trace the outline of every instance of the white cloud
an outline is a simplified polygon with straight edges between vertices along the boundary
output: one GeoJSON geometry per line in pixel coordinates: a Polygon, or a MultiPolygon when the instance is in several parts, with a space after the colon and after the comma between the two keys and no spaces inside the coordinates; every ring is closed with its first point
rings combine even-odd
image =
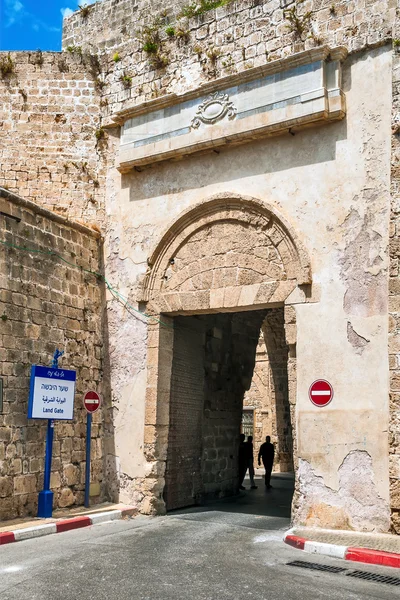
{"type": "Polygon", "coordinates": [[[64,19],[69,17],[75,12],[72,9],[67,7],[68,8],[61,8],[61,13],[64,19]]]}
{"type": "Polygon", "coordinates": [[[5,5],[6,23],[6,27],[9,27],[17,21],[21,19],[26,13],[23,3],[19,0],[5,0],[5,5]]]}
{"type": "Polygon", "coordinates": [[[19,23],[25,22],[29,22],[30,27],[35,31],[42,29],[46,31],[56,32],[61,30],[59,28],[49,25],[42,21],[25,9],[24,3],[19,0],[5,0],[5,14],[6,18],[5,27],[10,27],[19,23]]]}

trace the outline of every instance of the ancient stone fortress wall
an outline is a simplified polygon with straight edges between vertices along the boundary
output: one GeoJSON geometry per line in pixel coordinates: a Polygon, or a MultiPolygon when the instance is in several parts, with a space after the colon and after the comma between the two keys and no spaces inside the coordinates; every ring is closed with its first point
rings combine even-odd
{"type": "Polygon", "coordinates": [[[0,185],[38,204],[68,217],[93,223],[100,222],[104,213],[104,168],[101,161],[104,150],[104,140],[100,131],[99,98],[95,88],[96,62],[91,56],[78,53],[43,53],[39,52],[0,52],[0,185]]]}
{"type": "MultiPolygon", "coordinates": [[[[55,175],[61,175],[59,198],[45,194],[50,206],[62,205],[65,214],[101,219],[103,207],[87,201],[95,180],[90,177],[98,164],[98,195],[106,190],[107,229],[105,243],[105,272],[129,301],[129,311],[114,301],[108,304],[108,330],[110,342],[110,379],[115,418],[115,448],[111,426],[106,436],[107,476],[111,493],[119,493],[122,501],[136,502],[144,513],[162,509],[168,439],[170,387],[173,352],[173,319],[164,314],[267,308],[270,302],[285,303],[285,333],[289,347],[288,390],[294,437],[294,461],[297,474],[294,514],[296,521],[313,525],[387,531],[391,501],[394,526],[398,528],[398,431],[396,299],[392,299],[391,365],[393,369],[391,407],[391,500],[389,494],[388,443],[382,433],[388,426],[387,310],[391,76],[396,1],[330,1],[242,0],[193,14],[193,4],[137,0],[104,0],[64,21],[64,55],[44,55],[44,65],[60,58],[77,66],[76,78],[97,91],[85,114],[74,110],[74,91],[70,95],[71,120],[57,125],[75,164],[63,180],[64,159],[55,165],[55,175]],[[234,113],[246,86],[267,92],[271,81],[283,94],[297,78],[304,87],[298,99],[285,96],[262,114],[270,128],[252,137],[247,115],[234,113]],[[246,237],[248,229],[273,258],[250,256],[261,269],[247,280],[245,255],[229,266],[214,257],[246,237]],[[336,382],[334,407],[322,413],[310,406],[307,394],[310,378],[322,374],[336,382]],[[215,93],[225,115],[207,131],[207,97],[215,93]],[[232,211],[235,224],[221,237],[227,212],[232,211]],[[262,238],[268,221],[274,224],[272,239],[262,238]],[[84,54],[91,57],[89,75],[82,68],[84,54]],[[234,148],[227,144],[235,139],[247,143],[234,148]],[[149,316],[138,315],[135,309],[149,310],[149,316]],[[166,163],[166,158],[185,159],[166,163]],[[175,127],[178,114],[183,123],[175,127]],[[98,140],[105,152],[98,152],[98,140]]],[[[12,147],[17,156],[38,133],[34,117],[22,127],[24,94],[8,87],[11,73],[7,74],[4,98],[12,110],[11,131],[25,130],[12,147]]],[[[51,87],[74,87],[71,74],[49,66],[51,87]]],[[[396,296],[396,210],[392,208],[392,295],[396,296]]],[[[33,115],[57,108],[53,120],[64,111],[40,93],[33,115]]],[[[35,194],[26,195],[42,203],[36,168],[28,177],[35,194]]],[[[10,55],[28,65],[37,55],[10,55]]],[[[251,124],[259,127],[261,119],[254,105],[251,124]]],[[[397,170],[393,168],[393,191],[397,194],[397,170]]],[[[11,171],[12,155],[7,155],[5,171],[11,171]]],[[[31,69],[42,78],[40,64],[31,69]]],[[[34,147],[32,158],[46,143],[34,147]]]]}
{"type": "MultiPolygon", "coordinates": [[[[32,364],[49,365],[56,348],[64,350],[66,355],[60,359],[60,366],[77,370],[77,384],[73,422],[56,422],[52,465],[51,488],[54,492],[54,507],[63,507],[84,504],[86,414],[82,404],[83,392],[88,389],[102,390],[102,285],[93,273],[100,270],[100,237],[97,232],[51,213],[0,188],[0,376],[3,386],[3,402],[0,411],[0,519],[36,514],[38,493],[43,487],[45,444],[47,422],[27,419],[30,370],[32,364]]],[[[107,419],[107,409],[93,416],[92,443],[92,502],[98,502],[105,498],[103,455],[103,442],[107,419]]]]}
{"type": "MultiPolygon", "coordinates": [[[[391,3],[336,3],[332,11],[332,3],[260,3],[240,2],[208,12],[187,22],[190,35],[170,36],[161,25],[156,53],[144,50],[145,41],[132,41],[128,21],[126,37],[106,51],[116,67],[104,77],[104,128],[123,126],[117,169],[109,170],[107,200],[109,210],[106,262],[108,270],[122,279],[125,294],[148,310],[149,295],[142,294],[141,277],[157,289],[154,313],[230,310],[272,300],[295,305],[295,319],[287,325],[298,331],[290,343],[288,386],[294,436],[294,460],[298,475],[294,507],[295,521],[316,525],[387,531],[389,527],[389,472],[387,439],[382,436],[388,424],[387,340],[387,247],[388,243],[391,79],[391,35],[395,5],[391,3]],[[178,238],[183,245],[178,254],[178,240],[159,264],[153,240],[171,239],[188,214],[198,215],[198,228],[216,197],[244,215],[236,219],[248,222],[247,203],[253,200],[271,208],[278,222],[288,222],[311,256],[312,292],[306,297],[301,290],[285,301],[283,287],[272,297],[264,284],[246,282],[238,261],[238,280],[229,269],[219,275],[220,262],[214,258],[215,280],[202,275],[214,255],[222,252],[218,226],[207,222],[208,243],[195,254],[185,248],[183,231],[178,238]],[[316,116],[315,127],[300,131],[301,117],[292,128],[295,101],[282,114],[281,136],[251,141],[235,149],[225,142],[236,136],[239,141],[245,116],[234,118],[227,103],[225,117],[211,128],[185,117],[192,111],[202,117],[200,106],[211,94],[226,94],[235,107],[242,85],[292,71],[296,76],[313,70],[314,61],[322,64],[328,82],[335,80],[337,104],[316,116]],[[310,379],[321,376],[335,381],[335,404],[323,413],[312,407],[308,398],[310,379]],[[294,9],[293,22],[299,19],[308,32],[294,30],[284,8],[294,9]],[[331,79],[333,63],[341,63],[341,77],[331,79]],[[182,125],[174,128],[177,113],[182,115],[182,125]],[[185,252],[192,264],[178,263],[185,252]],[[186,158],[177,162],[162,162],[167,158],[186,158]],[[154,127],[159,110],[161,128],[154,127]],[[231,46],[233,66],[227,55],[231,46]],[[175,269],[166,263],[173,257],[175,269]],[[351,479],[355,464],[357,479],[351,479]],[[306,9],[314,9],[309,20],[306,9]],[[169,119],[170,130],[162,129],[169,119]],[[209,146],[201,136],[209,136],[209,146]]],[[[121,497],[141,502],[142,511],[161,510],[168,439],[167,390],[171,344],[169,331],[150,332],[147,356],[143,325],[126,318],[124,328],[135,358],[123,372],[119,362],[127,353],[120,331],[121,316],[116,307],[109,306],[109,330],[118,367],[111,366],[113,398],[120,414],[128,408],[145,426],[143,445],[130,439],[122,418],[116,429],[116,451],[120,459],[121,497]]],[[[76,37],[66,37],[69,43],[84,44],[82,15],[71,17],[76,37]]],[[[230,238],[234,244],[243,233],[239,224],[230,238]]],[[[267,118],[284,106],[273,106],[267,118]]],[[[272,277],[266,264],[260,272],[272,277]]]]}
{"type": "Polygon", "coordinates": [[[188,89],[194,89],[204,82],[235,73],[243,73],[254,66],[260,66],[303,50],[326,45],[332,48],[344,45],[350,53],[377,45],[391,38],[397,0],[379,0],[368,2],[364,0],[295,0],[239,0],[227,3],[213,10],[192,10],[197,3],[186,0],[158,2],[154,0],[102,0],[91,7],[89,14],[78,12],[64,21],[63,48],[90,48],[103,56],[103,67],[99,80],[106,84],[103,88],[103,114],[112,115],[117,111],[171,93],[179,94],[188,89]]]}

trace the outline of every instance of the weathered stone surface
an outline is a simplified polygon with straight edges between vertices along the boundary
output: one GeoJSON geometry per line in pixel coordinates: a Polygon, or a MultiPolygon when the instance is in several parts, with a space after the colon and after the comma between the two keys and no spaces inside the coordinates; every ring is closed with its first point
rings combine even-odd
{"type": "MultiPolygon", "coordinates": [[[[292,423],[299,425],[293,441],[295,467],[301,461],[294,517],[321,523],[384,530],[388,527],[389,483],[392,491],[393,527],[398,527],[397,495],[400,423],[397,391],[400,348],[399,238],[399,55],[391,40],[400,38],[395,1],[370,2],[337,0],[333,11],[318,0],[293,5],[300,20],[311,10],[303,36],[291,28],[281,2],[240,0],[184,22],[186,39],[167,38],[164,20],[158,26],[161,42],[156,58],[145,52],[138,36],[131,34],[145,23],[153,25],[157,10],[167,7],[172,24],[186,0],[160,5],[153,0],[105,0],[95,3],[84,20],[79,12],[64,22],[64,54],[12,53],[16,73],[0,82],[2,136],[0,144],[0,184],[69,217],[94,222],[105,230],[104,265],[109,288],[105,334],[102,340],[101,304],[98,284],[89,273],[60,263],[54,270],[55,256],[21,255],[7,246],[0,250],[0,308],[5,318],[0,321],[0,376],[5,380],[4,411],[0,416],[1,478],[11,477],[17,490],[33,490],[3,499],[0,517],[33,512],[42,480],[45,427],[26,421],[26,402],[30,363],[48,364],[55,345],[65,347],[70,365],[79,371],[79,392],[104,380],[105,412],[94,419],[93,474],[106,492],[101,473],[105,463],[109,496],[141,505],[144,512],[163,510],[162,490],[169,431],[169,385],[173,352],[147,355],[147,333],[152,351],[172,344],[173,320],[167,314],[258,309],[291,303],[297,319],[287,318],[287,381],[292,423]],[[346,119],[320,128],[296,129],[296,123],[280,137],[254,140],[232,149],[227,143],[206,154],[121,175],[114,166],[120,143],[120,127],[132,109],[146,113],[166,103],[173,107],[182,92],[203,95],[204,83],[214,89],[228,89],[231,78],[219,83],[218,78],[239,75],[311,48],[344,46],[350,54],[341,65],[347,110],[346,119]],[[333,380],[336,402],[329,409],[353,424],[345,441],[336,439],[338,417],[324,418],[327,427],[323,437],[308,398],[308,386],[317,376],[333,380]],[[344,477],[355,452],[372,490],[344,477]],[[216,198],[227,205],[223,218],[217,218],[206,206],[216,198]],[[318,489],[323,499],[315,497],[300,480],[309,477],[312,489],[318,489]],[[373,444],[371,465],[360,455],[373,444]],[[318,436],[305,441],[311,423],[318,436]],[[251,202],[259,207],[258,215],[248,215],[251,202]],[[393,101],[391,148],[388,136],[393,101]],[[392,159],[391,206],[388,187],[392,159]],[[385,434],[389,428],[390,462],[385,434]],[[304,462],[310,466],[311,474],[303,474],[304,462]],[[364,492],[372,506],[361,504],[364,492]],[[371,415],[374,426],[364,426],[371,415]],[[103,371],[103,344],[107,360],[103,371]],[[389,389],[388,364],[392,375],[389,389]]],[[[100,270],[97,241],[85,232],[25,206],[8,204],[5,211],[22,221],[7,221],[3,241],[52,249],[91,272],[100,270]]],[[[57,424],[53,468],[73,483],[56,494],[56,503],[82,502],[84,417],[80,406],[73,424],[57,424]]],[[[226,438],[218,431],[218,458],[207,459],[207,477],[228,470],[226,438]]],[[[213,358],[209,371],[216,374],[221,362],[213,358]]],[[[338,107],[338,98],[329,98],[330,111],[338,107]]],[[[241,386],[251,385],[246,368],[241,386]]]]}
{"type": "MultiPolygon", "coordinates": [[[[80,475],[84,466],[84,451],[75,464],[71,464],[77,448],[84,448],[85,428],[83,422],[85,413],[80,400],[84,390],[95,387],[100,390],[101,356],[102,341],[100,308],[102,300],[102,291],[96,277],[81,269],[96,271],[100,268],[98,235],[79,225],[75,225],[28,202],[10,196],[8,192],[0,190],[1,210],[10,216],[18,214],[22,224],[8,218],[1,242],[5,237],[20,250],[0,245],[0,254],[0,334],[7,331],[14,344],[9,343],[0,335],[0,376],[3,381],[3,411],[0,416],[0,493],[3,505],[8,506],[9,512],[1,511],[1,518],[35,514],[37,507],[37,495],[43,486],[46,422],[27,420],[30,369],[32,364],[50,364],[55,348],[66,351],[59,364],[78,371],[75,407],[75,420],[71,422],[56,421],[51,480],[55,507],[73,504],[78,498],[76,492],[81,484],[80,475]],[[41,252],[27,252],[20,249],[26,246],[41,252]],[[66,492],[66,486],[70,487],[71,494],[66,492]],[[61,259],[51,253],[59,254],[61,259]]],[[[94,417],[93,435],[95,441],[103,438],[108,419],[106,410],[94,417]]],[[[103,466],[95,474],[94,481],[103,485],[103,466]]],[[[94,448],[93,457],[101,459],[102,455],[101,446],[94,448]]]]}

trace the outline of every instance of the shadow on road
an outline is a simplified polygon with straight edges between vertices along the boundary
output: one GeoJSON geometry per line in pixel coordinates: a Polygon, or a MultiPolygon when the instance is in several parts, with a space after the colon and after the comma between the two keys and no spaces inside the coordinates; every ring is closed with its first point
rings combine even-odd
{"type": "Polygon", "coordinates": [[[221,499],[205,505],[175,510],[167,513],[171,516],[206,521],[221,521],[221,523],[272,530],[290,527],[291,505],[294,488],[294,475],[290,473],[274,473],[271,478],[272,490],[266,490],[263,477],[258,474],[255,482],[259,489],[251,490],[248,478],[245,479],[244,484],[246,491],[240,492],[237,496],[221,499]]]}

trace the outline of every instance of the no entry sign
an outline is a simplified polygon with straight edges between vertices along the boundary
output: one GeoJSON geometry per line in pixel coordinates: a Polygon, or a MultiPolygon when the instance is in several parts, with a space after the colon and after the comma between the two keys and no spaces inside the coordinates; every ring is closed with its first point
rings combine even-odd
{"type": "Polygon", "coordinates": [[[328,381],[320,379],[314,382],[310,387],[309,392],[309,396],[312,403],[316,406],[320,407],[324,407],[328,405],[332,400],[334,394],[332,385],[328,381]]]}
{"type": "Polygon", "coordinates": [[[84,397],[84,405],[86,409],[89,414],[92,414],[98,410],[100,406],[100,397],[98,393],[94,391],[87,391],[84,397]]]}

